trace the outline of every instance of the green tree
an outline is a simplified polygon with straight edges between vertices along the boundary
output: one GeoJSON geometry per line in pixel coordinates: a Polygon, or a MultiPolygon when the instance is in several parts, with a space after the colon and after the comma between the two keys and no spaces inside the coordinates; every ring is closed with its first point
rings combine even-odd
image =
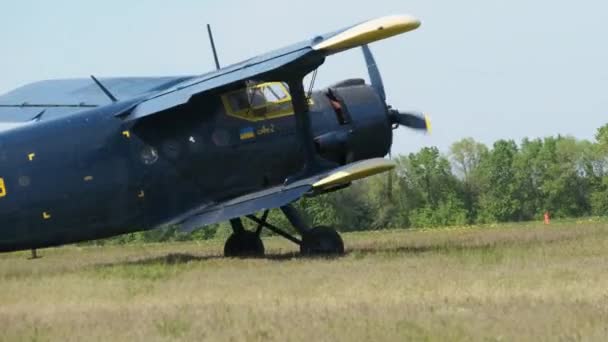
{"type": "Polygon", "coordinates": [[[596,143],[586,149],[584,165],[584,169],[589,181],[590,192],[589,199],[591,210],[593,214],[603,216],[608,215],[608,124],[598,128],[595,137],[596,143]]]}
{"type": "Polygon", "coordinates": [[[462,200],[467,211],[467,222],[474,222],[477,216],[480,190],[479,166],[483,159],[487,157],[489,152],[487,147],[483,144],[478,142],[471,138],[466,138],[454,143],[450,148],[450,158],[453,168],[456,172],[456,176],[462,180],[462,200]]]}
{"type": "Polygon", "coordinates": [[[472,177],[473,177],[481,161],[488,153],[488,149],[484,144],[477,142],[471,138],[465,138],[452,144],[450,148],[450,158],[458,176],[462,178],[467,184],[473,181],[472,177]]]}
{"type": "Polygon", "coordinates": [[[436,146],[429,148],[424,148],[418,153],[398,158],[399,166],[397,174],[400,181],[401,194],[406,197],[402,200],[402,208],[407,212],[410,223],[414,226],[434,226],[456,224],[465,224],[467,219],[467,212],[462,199],[462,187],[460,181],[451,173],[451,166],[447,158],[441,156],[436,146]]]}
{"type": "Polygon", "coordinates": [[[520,183],[515,171],[514,162],[518,152],[518,148],[514,141],[510,140],[499,140],[494,145],[492,150],[480,165],[481,188],[479,221],[484,222],[496,222],[515,221],[520,219],[521,211],[521,198],[520,183]]]}
{"type": "Polygon", "coordinates": [[[544,177],[539,156],[543,148],[543,141],[539,139],[528,140],[526,137],[522,142],[519,152],[516,156],[513,166],[515,171],[516,183],[520,185],[519,199],[521,220],[531,220],[541,212],[543,212],[542,193],[541,188],[544,177]]]}
{"type": "Polygon", "coordinates": [[[352,231],[369,229],[373,222],[373,213],[367,200],[366,196],[366,186],[361,182],[356,182],[348,188],[344,190],[311,198],[306,198],[299,202],[299,207],[305,211],[313,226],[320,225],[331,225],[343,231],[352,231]]]}

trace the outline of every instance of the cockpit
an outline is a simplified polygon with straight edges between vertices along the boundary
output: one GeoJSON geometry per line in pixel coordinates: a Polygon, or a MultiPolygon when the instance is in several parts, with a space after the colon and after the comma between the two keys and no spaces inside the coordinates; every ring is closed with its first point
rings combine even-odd
{"type": "Polygon", "coordinates": [[[227,114],[232,116],[250,121],[258,121],[285,116],[292,115],[293,111],[290,94],[286,85],[280,82],[269,82],[249,86],[226,94],[222,95],[222,100],[227,114]]]}

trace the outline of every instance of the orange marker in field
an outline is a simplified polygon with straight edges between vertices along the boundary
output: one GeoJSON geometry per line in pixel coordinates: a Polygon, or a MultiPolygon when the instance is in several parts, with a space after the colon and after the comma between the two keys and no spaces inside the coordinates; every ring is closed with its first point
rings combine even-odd
{"type": "Polygon", "coordinates": [[[547,210],[544,214],[544,224],[549,225],[550,223],[550,215],[548,211],[547,210]]]}

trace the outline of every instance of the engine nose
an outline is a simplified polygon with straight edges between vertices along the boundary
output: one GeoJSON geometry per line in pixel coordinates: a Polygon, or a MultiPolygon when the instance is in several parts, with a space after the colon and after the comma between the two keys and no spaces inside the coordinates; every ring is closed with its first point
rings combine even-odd
{"type": "Polygon", "coordinates": [[[341,105],[345,116],[350,122],[348,133],[346,148],[346,162],[351,162],[370,158],[383,157],[388,154],[392,143],[392,127],[386,105],[374,89],[368,85],[362,84],[343,87],[331,88],[330,93],[341,105]]]}

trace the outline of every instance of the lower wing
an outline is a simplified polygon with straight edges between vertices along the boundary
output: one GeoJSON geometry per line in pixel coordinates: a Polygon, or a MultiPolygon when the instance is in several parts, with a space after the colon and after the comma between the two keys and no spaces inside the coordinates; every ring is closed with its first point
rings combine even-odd
{"type": "Polygon", "coordinates": [[[393,169],[395,166],[395,162],[380,158],[375,158],[357,162],[333,169],[299,181],[289,185],[279,186],[248,194],[219,203],[207,204],[183,214],[163,224],[163,226],[170,225],[178,225],[182,231],[188,232],[202,226],[252,214],[257,212],[281,207],[296,201],[303,196],[323,193],[347,184],[353,181],[364,178],[393,169]]]}

